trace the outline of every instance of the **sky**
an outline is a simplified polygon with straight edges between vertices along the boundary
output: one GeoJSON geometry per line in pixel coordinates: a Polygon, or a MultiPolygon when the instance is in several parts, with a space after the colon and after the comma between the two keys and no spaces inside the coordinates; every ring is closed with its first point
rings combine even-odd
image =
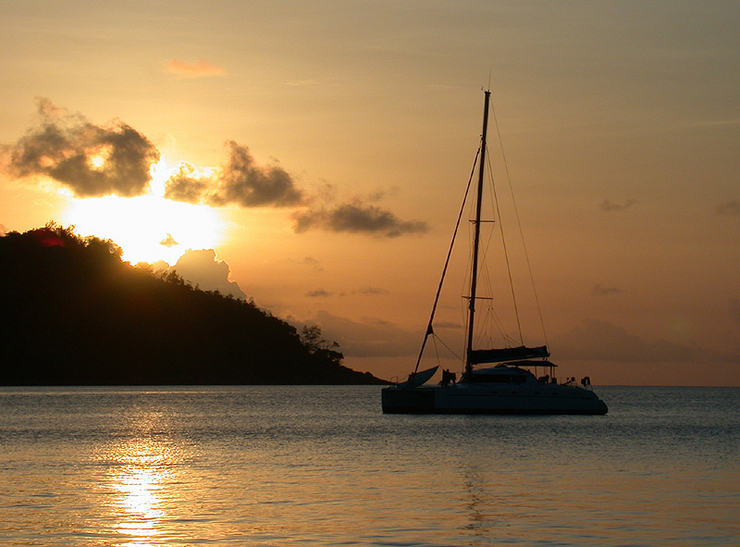
{"type": "MultiPolygon", "coordinates": [[[[339,342],[347,366],[385,378],[403,377],[413,369],[480,136],[484,89],[491,89],[494,112],[489,150],[495,179],[513,187],[549,346],[562,376],[589,375],[595,385],[740,385],[740,4],[734,1],[336,1],[239,1],[117,2],[6,0],[0,6],[3,31],[0,35],[0,231],[24,231],[55,221],[85,234],[114,239],[124,250],[124,260],[173,266],[199,286],[234,293],[295,324],[319,324],[326,338],[339,342]]],[[[454,286],[458,299],[441,311],[459,325],[461,285],[454,286]]],[[[541,343],[539,325],[529,342],[541,343]]]]}

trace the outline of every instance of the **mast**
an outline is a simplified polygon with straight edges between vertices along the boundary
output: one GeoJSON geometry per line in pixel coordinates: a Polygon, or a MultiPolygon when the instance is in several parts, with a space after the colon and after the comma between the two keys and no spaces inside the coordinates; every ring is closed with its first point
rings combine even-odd
{"type": "Polygon", "coordinates": [[[490,100],[490,90],[484,91],[485,97],[480,157],[479,175],[477,189],[476,211],[474,225],[473,262],[472,267],[468,322],[468,328],[466,350],[466,373],[470,374],[472,371],[471,354],[473,343],[476,294],[477,286],[479,252],[483,185],[485,171],[486,145],[489,106],[490,100]]]}

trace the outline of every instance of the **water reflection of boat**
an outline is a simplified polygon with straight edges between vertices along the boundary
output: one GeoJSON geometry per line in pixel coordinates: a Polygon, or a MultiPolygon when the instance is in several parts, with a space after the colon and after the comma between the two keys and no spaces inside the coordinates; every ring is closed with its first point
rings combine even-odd
{"type": "MultiPolygon", "coordinates": [[[[456,381],[455,375],[445,370],[439,385],[423,385],[435,375],[438,367],[417,371],[428,338],[434,334],[433,323],[445,275],[452,251],[451,246],[434,303],[430,320],[415,369],[408,380],[382,390],[382,408],[384,413],[506,414],[569,414],[602,415],[607,413],[607,405],[591,390],[589,377],[582,378],[580,387],[573,377],[565,382],[558,382],[553,372],[556,365],[546,359],[550,356],[547,346],[529,347],[524,345],[494,349],[474,349],[474,335],[477,301],[484,299],[477,294],[481,245],[481,208],[484,184],[486,145],[490,92],[486,90],[481,145],[479,153],[479,170],[474,218],[472,222],[474,230],[469,302],[467,316],[465,369],[460,381],[456,381]],[[538,369],[543,369],[544,375],[538,376],[538,369]],[[494,365],[481,369],[477,365],[494,365]]],[[[462,211],[458,220],[459,227],[462,211]]]]}

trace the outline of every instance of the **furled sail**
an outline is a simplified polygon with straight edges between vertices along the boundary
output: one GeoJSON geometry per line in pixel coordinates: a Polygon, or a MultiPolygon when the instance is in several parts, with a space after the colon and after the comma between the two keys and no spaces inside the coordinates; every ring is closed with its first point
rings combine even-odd
{"type": "Polygon", "coordinates": [[[547,358],[550,354],[546,346],[532,347],[519,346],[511,348],[479,350],[470,350],[468,358],[470,364],[497,363],[501,362],[537,358],[547,358]]]}

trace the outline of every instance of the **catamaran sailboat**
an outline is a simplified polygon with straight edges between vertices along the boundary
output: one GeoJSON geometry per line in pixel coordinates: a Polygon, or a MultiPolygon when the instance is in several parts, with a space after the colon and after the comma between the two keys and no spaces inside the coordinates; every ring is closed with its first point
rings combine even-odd
{"type": "Polygon", "coordinates": [[[443,371],[441,383],[434,385],[425,385],[436,373],[438,366],[422,371],[418,370],[427,340],[434,332],[433,323],[445,275],[452,251],[451,246],[432,310],[431,316],[414,372],[410,374],[407,381],[382,389],[382,408],[384,413],[425,414],[565,414],[602,415],[608,412],[606,404],[592,391],[589,377],[582,378],[579,386],[573,378],[559,383],[553,371],[557,366],[547,359],[550,355],[547,346],[528,347],[524,345],[492,349],[474,349],[474,331],[478,296],[479,255],[481,251],[481,206],[483,197],[486,144],[490,98],[490,91],[485,91],[483,126],[479,156],[479,170],[475,210],[470,289],[468,301],[465,361],[464,373],[458,382],[455,374],[443,371]]]}

